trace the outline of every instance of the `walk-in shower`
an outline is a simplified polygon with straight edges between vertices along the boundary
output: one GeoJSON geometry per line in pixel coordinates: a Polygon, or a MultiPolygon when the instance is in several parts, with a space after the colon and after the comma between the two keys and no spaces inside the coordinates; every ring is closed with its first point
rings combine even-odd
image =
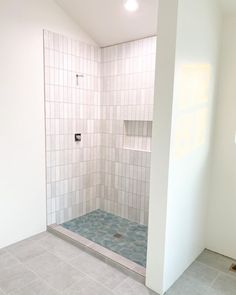
{"type": "Polygon", "coordinates": [[[76,41],[55,33],[44,31],[45,80],[46,153],[47,179],[47,221],[49,228],[57,229],[63,234],[70,232],[88,247],[90,241],[90,246],[106,255],[130,260],[134,266],[146,267],[147,234],[150,170],[152,119],[153,108],[156,37],[152,37],[102,48],[76,41]]]}

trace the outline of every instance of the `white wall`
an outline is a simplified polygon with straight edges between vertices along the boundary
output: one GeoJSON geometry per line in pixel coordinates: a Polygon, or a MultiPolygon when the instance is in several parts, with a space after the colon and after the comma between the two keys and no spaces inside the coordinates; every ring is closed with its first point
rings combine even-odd
{"type": "Polygon", "coordinates": [[[43,60],[43,29],[49,29],[87,42],[94,43],[91,39],[77,27],[75,23],[51,0],[10,0],[6,1],[0,0],[0,34],[1,38],[0,55],[0,108],[1,112],[0,121],[0,235],[0,248],[45,230],[46,226],[46,204],[45,181],[45,142],[44,119],[44,95],[43,60]]]}
{"type": "Polygon", "coordinates": [[[224,19],[222,32],[220,64],[219,91],[218,96],[213,146],[212,167],[211,175],[212,173],[208,219],[207,248],[212,250],[218,252],[236,259],[236,245],[235,222],[236,194],[236,147],[235,143],[236,121],[236,107],[235,88],[236,66],[236,17],[228,17],[224,19]]]}
{"type": "Polygon", "coordinates": [[[157,45],[156,66],[156,75],[153,120],[152,145],[150,190],[149,211],[148,238],[147,266],[146,271],[146,285],[153,290],[160,294],[163,292],[164,274],[165,242],[167,203],[169,164],[171,126],[174,80],[175,54],[176,38],[177,10],[178,0],[159,0],[158,17],[157,45]]]}
{"type": "MultiPolygon", "coordinates": [[[[147,279],[148,286],[161,294],[168,289],[201,252],[205,247],[205,231],[207,200],[208,172],[210,155],[209,150],[211,138],[211,126],[218,55],[218,41],[220,18],[217,4],[215,0],[181,0],[168,3],[172,11],[166,9],[159,22],[159,27],[163,26],[162,20],[166,26],[166,34],[171,34],[164,38],[162,33],[162,39],[158,38],[157,60],[157,85],[155,114],[156,126],[153,133],[154,147],[153,151],[151,185],[149,244],[147,279]],[[175,64],[173,64],[173,58],[166,62],[166,55],[160,43],[169,38],[174,39],[175,14],[177,14],[177,26],[175,64]],[[161,60],[165,60],[167,71],[163,76],[161,71],[163,67],[161,60]],[[171,98],[171,85],[173,78],[174,71],[174,90],[171,98]],[[157,107],[164,106],[161,116],[157,107]],[[170,155],[168,160],[169,142],[171,135],[170,155]],[[157,254],[153,255],[153,251],[160,252],[161,257],[157,254]],[[154,271],[161,276],[153,276],[154,271]],[[169,123],[172,119],[172,126],[171,131],[169,123]],[[166,166],[169,160],[169,172],[166,166]],[[163,90],[163,87],[168,87],[168,90],[163,90]],[[164,17],[169,21],[167,25],[164,17]]],[[[161,0],[159,15],[163,12],[161,8],[163,4],[161,0]]],[[[166,46],[167,51],[171,50],[166,46]]]]}
{"type": "Polygon", "coordinates": [[[165,289],[169,288],[178,277],[195,259],[205,247],[205,236],[209,178],[210,146],[212,131],[212,113],[214,106],[217,73],[220,23],[220,14],[217,2],[213,0],[201,0],[197,1],[179,0],[176,52],[175,82],[174,97],[174,108],[172,130],[171,157],[167,211],[166,253],[165,268],[166,273],[165,284],[165,289]]]}

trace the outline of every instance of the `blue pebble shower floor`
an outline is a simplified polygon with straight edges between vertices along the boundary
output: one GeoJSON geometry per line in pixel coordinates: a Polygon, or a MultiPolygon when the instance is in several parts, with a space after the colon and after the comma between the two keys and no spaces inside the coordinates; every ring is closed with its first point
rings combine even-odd
{"type": "Polygon", "coordinates": [[[138,264],[142,266],[146,267],[147,239],[147,226],[142,225],[117,216],[98,209],[87,214],[69,221],[62,224],[63,227],[84,237],[138,264]],[[118,233],[118,237],[114,236],[118,233]]]}

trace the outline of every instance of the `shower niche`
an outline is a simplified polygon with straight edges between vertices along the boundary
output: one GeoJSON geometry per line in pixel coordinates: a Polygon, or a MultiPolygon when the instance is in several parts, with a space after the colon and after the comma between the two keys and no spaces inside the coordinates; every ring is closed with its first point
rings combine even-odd
{"type": "Polygon", "coordinates": [[[127,149],[133,150],[150,152],[151,150],[151,146],[152,126],[152,121],[141,121],[125,120],[124,123],[124,148],[127,149]]]}
{"type": "Polygon", "coordinates": [[[149,195],[150,169],[152,120],[156,45],[156,37],[153,37],[102,48],[76,40],[72,40],[65,36],[44,30],[45,111],[46,139],[47,194],[47,218],[48,230],[61,237],[70,241],[89,252],[112,264],[130,271],[133,277],[143,281],[145,276],[149,195]]]}

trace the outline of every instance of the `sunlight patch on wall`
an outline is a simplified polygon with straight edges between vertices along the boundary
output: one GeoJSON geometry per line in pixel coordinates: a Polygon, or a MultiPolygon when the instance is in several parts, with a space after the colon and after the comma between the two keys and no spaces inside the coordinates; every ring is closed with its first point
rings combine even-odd
{"type": "Polygon", "coordinates": [[[177,102],[179,108],[184,108],[195,107],[202,103],[206,103],[209,99],[209,95],[210,73],[210,65],[206,64],[196,64],[194,65],[184,65],[181,67],[180,78],[180,85],[178,98],[177,102]]]}
{"type": "Polygon", "coordinates": [[[174,134],[173,142],[174,148],[174,155],[175,159],[180,159],[189,155],[198,148],[206,143],[207,133],[209,125],[209,108],[208,104],[209,100],[209,93],[211,74],[211,68],[209,64],[190,64],[186,65],[182,65],[180,71],[175,107],[174,134]]]}

